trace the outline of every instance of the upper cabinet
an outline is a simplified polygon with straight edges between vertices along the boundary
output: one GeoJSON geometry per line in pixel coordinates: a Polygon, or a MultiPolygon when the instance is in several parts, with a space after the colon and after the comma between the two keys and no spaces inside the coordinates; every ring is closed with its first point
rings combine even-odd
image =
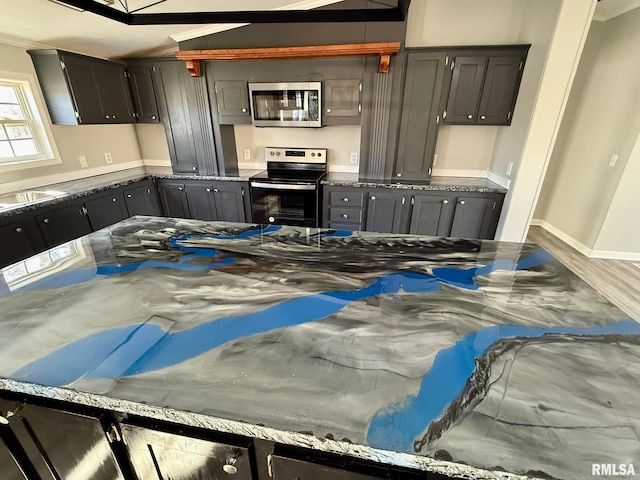
{"type": "Polygon", "coordinates": [[[442,102],[442,119],[445,124],[470,125],[510,125],[529,46],[518,46],[516,47],[501,47],[493,49],[465,49],[448,51],[449,62],[444,81],[445,85],[442,102]]]}
{"type": "Polygon", "coordinates": [[[323,83],[324,90],[323,99],[323,125],[331,125],[360,124],[362,80],[358,79],[347,79],[343,80],[325,80],[323,83]]]}
{"type": "Polygon", "coordinates": [[[251,115],[249,101],[249,94],[248,83],[245,81],[215,81],[215,91],[218,114],[222,125],[233,124],[251,124],[251,115]]]}
{"type": "Polygon", "coordinates": [[[31,50],[30,53],[53,124],[75,125],[86,124],[115,124],[136,122],[131,94],[123,64],[75,54],[58,50],[31,50]]]}
{"type": "Polygon", "coordinates": [[[152,67],[148,65],[130,65],[128,62],[127,66],[129,82],[134,103],[136,120],[140,123],[158,123],[161,121],[157,104],[152,75],[152,67]]]}

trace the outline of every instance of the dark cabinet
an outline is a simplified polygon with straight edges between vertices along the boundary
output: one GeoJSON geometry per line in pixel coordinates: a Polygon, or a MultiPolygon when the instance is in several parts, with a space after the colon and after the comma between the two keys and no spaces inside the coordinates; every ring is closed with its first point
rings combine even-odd
{"type": "Polygon", "coordinates": [[[6,427],[0,426],[0,478],[7,480],[30,480],[26,472],[24,472],[16,462],[14,453],[8,449],[7,443],[11,444],[10,440],[5,440],[6,432],[6,427]]]}
{"type": "Polygon", "coordinates": [[[36,226],[32,216],[20,216],[16,218],[9,218],[4,222],[0,223],[0,239],[2,239],[2,247],[0,250],[0,267],[14,263],[29,257],[41,251],[46,248],[42,237],[36,226]]]}
{"type": "Polygon", "coordinates": [[[506,125],[510,124],[520,83],[524,61],[521,55],[489,57],[483,90],[478,113],[478,124],[493,125],[506,125]]]}
{"type": "MultiPolygon", "coordinates": [[[[90,478],[96,480],[124,480],[124,476],[115,458],[100,421],[96,418],[61,411],[18,402],[0,400],[0,410],[10,424],[2,427],[8,429],[14,441],[13,445],[24,454],[17,459],[30,474],[25,475],[28,479],[54,480],[76,478],[90,478]]],[[[0,473],[7,467],[3,461],[0,465],[0,473]]],[[[2,478],[14,478],[2,475],[2,478]]]]}
{"type": "Polygon", "coordinates": [[[236,222],[246,222],[251,220],[251,214],[250,203],[248,197],[248,187],[243,183],[227,181],[214,182],[214,195],[217,215],[217,219],[221,221],[236,222]]]}
{"type": "MultiPolygon", "coordinates": [[[[328,479],[335,480],[378,480],[382,478],[396,478],[387,473],[382,476],[372,476],[363,474],[329,467],[300,460],[275,455],[271,457],[273,476],[274,480],[324,480],[328,479]]],[[[412,476],[408,477],[404,478],[417,478],[412,476]]]]}
{"type": "Polygon", "coordinates": [[[394,174],[398,177],[414,179],[425,179],[430,176],[436,142],[440,102],[445,68],[446,54],[442,52],[410,52],[408,55],[406,76],[396,163],[394,174]]]}
{"type": "Polygon", "coordinates": [[[82,205],[76,203],[72,203],[65,206],[50,210],[50,211],[35,216],[36,220],[46,244],[50,248],[85,235],[91,233],[91,226],[84,209],[82,205]]]}
{"type": "Polygon", "coordinates": [[[123,220],[129,217],[122,192],[117,189],[106,195],[100,195],[85,201],[84,205],[92,230],[98,230],[114,224],[123,220]]]}
{"type": "Polygon", "coordinates": [[[323,125],[352,124],[360,124],[362,80],[358,79],[347,79],[345,80],[325,80],[323,83],[324,90],[323,99],[323,125]]]}
{"type": "Polygon", "coordinates": [[[131,95],[123,64],[94,58],[58,50],[29,50],[53,124],[77,125],[83,124],[133,123],[135,120],[131,95]]]}
{"type": "Polygon", "coordinates": [[[412,211],[411,215],[409,233],[419,235],[442,236],[448,235],[451,222],[451,214],[455,198],[436,194],[425,194],[423,195],[416,195],[411,199],[412,211]]]}
{"type": "Polygon", "coordinates": [[[154,77],[154,85],[167,139],[174,173],[209,174],[215,175],[218,171],[211,114],[205,77],[191,77],[183,61],[155,61],[153,65],[154,77]]]}
{"type": "Polygon", "coordinates": [[[443,114],[443,119],[445,123],[469,124],[475,123],[481,96],[487,58],[482,56],[459,56],[454,58],[450,65],[451,69],[453,73],[446,108],[443,114]]]}
{"type": "Polygon", "coordinates": [[[125,424],[120,424],[122,439],[126,446],[133,469],[140,479],[151,478],[185,480],[217,480],[229,478],[248,480],[252,480],[251,462],[248,448],[209,441],[125,424]]]}
{"type": "Polygon", "coordinates": [[[216,209],[213,188],[210,184],[186,183],[185,188],[189,213],[189,218],[207,221],[214,221],[218,220],[218,214],[216,209]]]}
{"type": "Polygon", "coordinates": [[[152,70],[151,66],[137,66],[127,65],[127,72],[131,91],[133,99],[136,119],[139,123],[158,123],[161,121],[158,109],[155,90],[153,85],[152,70]]]}
{"type": "Polygon", "coordinates": [[[151,180],[142,183],[136,186],[128,186],[123,189],[123,193],[127,209],[129,216],[141,215],[152,216],[160,216],[162,212],[158,199],[155,186],[151,180]]]}
{"type": "Polygon", "coordinates": [[[457,197],[451,228],[448,236],[463,238],[492,239],[494,238],[502,205],[502,197],[465,196],[463,197],[457,197]]]}
{"type": "Polygon", "coordinates": [[[369,192],[366,222],[366,231],[385,233],[401,233],[402,206],[405,204],[405,196],[395,191],[385,191],[381,189],[369,192]]]}
{"type": "Polygon", "coordinates": [[[178,218],[191,218],[185,188],[185,183],[180,183],[163,181],[158,183],[158,190],[164,214],[169,217],[178,218]]]}
{"type": "Polygon", "coordinates": [[[215,89],[217,108],[220,120],[220,124],[224,125],[227,124],[251,123],[251,115],[249,101],[249,96],[248,83],[245,81],[215,81],[215,89]]]}

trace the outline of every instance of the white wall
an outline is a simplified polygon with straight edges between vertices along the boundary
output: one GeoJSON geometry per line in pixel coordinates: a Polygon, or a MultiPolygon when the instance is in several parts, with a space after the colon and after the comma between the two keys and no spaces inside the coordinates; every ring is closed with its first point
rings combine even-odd
{"type": "Polygon", "coordinates": [[[266,160],[264,154],[265,147],[328,148],[328,165],[329,171],[358,172],[358,164],[350,164],[350,152],[359,152],[361,127],[357,126],[330,126],[319,129],[307,128],[258,128],[251,125],[235,125],[236,146],[240,168],[266,168],[266,160]],[[243,160],[243,151],[247,148],[251,149],[251,160],[243,160]]]}
{"type": "Polygon", "coordinates": [[[163,124],[136,124],[135,130],[140,148],[141,155],[146,164],[156,166],[171,166],[170,156],[164,126],[163,124]]]}
{"type": "MultiPolygon", "coordinates": [[[[640,64],[637,60],[640,49],[640,9],[636,9],[593,28],[602,29],[600,43],[596,58],[584,84],[574,115],[562,121],[570,124],[564,149],[558,153],[557,166],[553,176],[546,182],[549,186],[545,196],[544,210],[537,212],[540,218],[569,238],[588,249],[640,252],[640,245],[631,238],[618,236],[626,221],[633,222],[633,217],[624,220],[625,207],[620,203],[630,198],[632,182],[638,178],[628,179],[628,175],[637,175],[637,166],[625,168],[640,132],[640,64]],[[613,154],[619,154],[619,160],[614,168],[607,164],[613,154]]],[[[640,194],[635,195],[635,204],[640,200],[640,194]]]]}
{"type": "MultiPolygon", "coordinates": [[[[141,155],[133,125],[104,125],[70,126],[50,125],[62,162],[61,164],[11,171],[2,171],[0,178],[0,189],[6,190],[6,186],[17,182],[27,187],[43,185],[49,178],[59,179],[63,178],[72,179],[80,176],[95,174],[130,166],[134,163],[141,166],[141,155]],[[89,168],[81,169],[77,156],[86,156],[89,168]],[[112,154],[113,164],[107,166],[104,156],[105,151],[112,154]]],[[[38,86],[33,65],[29,56],[24,48],[0,44],[0,71],[32,75],[35,79],[34,84],[38,86]]],[[[44,107],[40,115],[50,124],[48,113],[44,107]]],[[[39,86],[33,94],[39,96],[43,107],[44,101],[39,86]]]]}

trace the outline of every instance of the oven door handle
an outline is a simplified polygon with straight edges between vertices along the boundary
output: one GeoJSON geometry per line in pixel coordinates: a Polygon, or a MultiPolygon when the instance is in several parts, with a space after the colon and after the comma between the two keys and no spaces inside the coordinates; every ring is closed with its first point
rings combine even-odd
{"type": "Polygon", "coordinates": [[[302,184],[277,184],[257,182],[251,182],[251,186],[255,188],[260,188],[282,190],[299,190],[297,191],[305,190],[307,191],[316,190],[316,185],[302,184]]]}

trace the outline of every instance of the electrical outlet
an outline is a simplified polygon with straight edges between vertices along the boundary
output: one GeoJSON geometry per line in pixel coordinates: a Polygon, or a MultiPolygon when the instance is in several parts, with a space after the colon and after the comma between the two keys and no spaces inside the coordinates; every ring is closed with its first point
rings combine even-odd
{"type": "Polygon", "coordinates": [[[609,166],[611,167],[615,167],[619,156],[618,154],[613,154],[609,162],[609,166]]]}
{"type": "Polygon", "coordinates": [[[358,152],[351,152],[350,159],[350,163],[353,164],[357,164],[359,160],[359,156],[358,152]]]}
{"type": "Polygon", "coordinates": [[[513,167],[513,162],[509,162],[506,172],[507,176],[511,176],[512,171],[513,167]]]}
{"type": "Polygon", "coordinates": [[[109,164],[113,163],[113,161],[111,153],[107,152],[105,152],[104,155],[106,163],[109,164]]]}
{"type": "Polygon", "coordinates": [[[244,158],[244,160],[250,160],[251,158],[251,149],[248,148],[243,150],[244,158]]]}
{"type": "Polygon", "coordinates": [[[88,168],[88,164],[87,161],[86,156],[79,156],[78,159],[82,168],[88,168]]]}

